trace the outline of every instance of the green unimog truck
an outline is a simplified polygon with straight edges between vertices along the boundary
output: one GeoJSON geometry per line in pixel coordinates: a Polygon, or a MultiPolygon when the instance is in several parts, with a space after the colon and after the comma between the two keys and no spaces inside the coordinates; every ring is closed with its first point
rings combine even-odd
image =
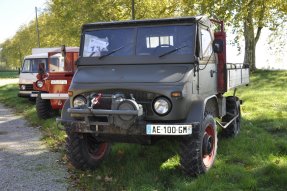
{"type": "Polygon", "coordinates": [[[179,148],[180,164],[183,170],[189,175],[197,175],[207,172],[213,165],[217,150],[217,125],[221,126],[223,135],[229,137],[237,136],[240,129],[240,108],[241,100],[235,95],[236,90],[232,96],[224,96],[225,92],[240,85],[249,84],[249,69],[248,64],[226,64],[226,36],[224,30],[223,22],[209,19],[203,15],[194,17],[147,20],[138,20],[114,22],[106,22],[86,24],[82,27],[80,50],[80,56],[77,62],[77,69],[69,89],[69,100],[65,103],[60,121],[64,126],[68,136],[67,140],[68,158],[76,168],[85,169],[95,169],[109,152],[111,143],[116,142],[150,144],[161,138],[175,138],[180,141],[179,148]],[[217,28],[213,33],[213,22],[217,28]]]}

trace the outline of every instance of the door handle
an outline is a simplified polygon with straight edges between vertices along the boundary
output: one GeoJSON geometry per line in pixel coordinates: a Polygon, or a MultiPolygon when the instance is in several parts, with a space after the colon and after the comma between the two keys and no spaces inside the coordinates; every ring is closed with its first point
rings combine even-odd
{"type": "Polygon", "coordinates": [[[216,71],[212,70],[210,70],[210,76],[213,77],[214,77],[214,73],[216,73],[216,71]]]}

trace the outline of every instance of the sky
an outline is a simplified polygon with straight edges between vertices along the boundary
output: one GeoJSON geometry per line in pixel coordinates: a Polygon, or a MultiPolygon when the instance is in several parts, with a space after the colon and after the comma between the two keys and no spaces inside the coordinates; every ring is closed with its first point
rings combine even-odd
{"type": "Polygon", "coordinates": [[[30,23],[28,22],[32,20],[35,18],[35,9],[36,5],[40,9],[45,7],[45,2],[48,0],[0,0],[0,43],[4,42],[7,39],[13,37],[21,25],[30,23]]]}
{"type": "MultiPolygon", "coordinates": [[[[21,25],[28,24],[31,20],[35,19],[35,7],[37,6],[39,12],[44,9],[46,4],[47,0],[0,0],[0,43],[4,42],[7,39],[13,37],[21,25]]],[[[285,40],[286,46],[282,48],[281,54],[274,54],[270,49],[268,45],[268,36],[271,33],[267,30],[263,30],[261,36],[257,45],[256,54],[256,65],[258,68],[269,69],[283,69],[287,70],[287,34],[285,40]]],[[[239,56],[236,47],[227,44],[227,62],[231,62],[242,63],[244,56],[243,51],[239,56]]],[[[233,36],[230,34],[226,34],[230,36],[228,36],[228,40],[232,40],[233,36]]],[[[244,47],[241,48],[244,50],[244,47]]]]}

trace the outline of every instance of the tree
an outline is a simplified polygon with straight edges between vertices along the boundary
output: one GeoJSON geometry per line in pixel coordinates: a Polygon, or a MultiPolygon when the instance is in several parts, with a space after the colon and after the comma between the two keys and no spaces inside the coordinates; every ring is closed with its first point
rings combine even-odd
{"type": "MultiPolygon", "coordinates": [[[[262,29],[265,27],[267,27],[273,30],[277,30],[278,26],[283,22],[287,20],[287,1],[285,0],[228,0],[215,1],[213,0],[182,0],[183,10],[184,14],[192,12],[198,14],[206,14],[211,17],[216,16],[226,22],[228,26],[231,26],[238,35],[238,36],[242,35],[244,37],[245,47],[245,51],[244,62],[249,64],[252,72],[256,69],[255,60],[256,56],[255,55],[256,45],[260,37],[262,29]]],[[[239,37],[235,38],[238,39],[239,37]]]]}
{"type": "MultiPolygon", "coordinates": [[[[267,27],[276,31],[282,22],[287,21],[287,0],[219,0],[221,1],[210,0],[135,0],[135,15],[136,19],[158,18],[182,16],[202,15],[205,14],[211,17],[217,17],[225,21],[226,25],[233,28],[238,35],[235,41],[242,36],[245,41],[245,55],[244,62],[249,63],[251,70],[255,70],[255,53],[256,45],[260,37],[262,28],[267,27]]],[[[50,0],[48,3],[48,10],[39,16],[39,24],[41,44],[42,47],[58,47],[64,44],[68,46],[79,46],[81,30],[81,26],[86,23],[104,21],[131,20],[131,0],[87,0],[83,1],[77,0],[50,0]]],[[[12,39],[8,40],[2,44],[2,58],[6,59],[9,65],[14,66],[19,66],[19,57],[30,54],[33,47],[37,47],[37,42],[35,21],[31,21],[28,25],[23,25],[12,39]]]]}

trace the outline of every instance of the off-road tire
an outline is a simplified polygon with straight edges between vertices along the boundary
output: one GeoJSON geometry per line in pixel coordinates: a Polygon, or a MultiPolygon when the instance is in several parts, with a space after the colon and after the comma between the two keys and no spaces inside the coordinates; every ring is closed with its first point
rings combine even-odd
{"type": "Polygon", "coordinates": [[[46,119],[51,118],[54,114],[50,101],[51,100],[46,100],[41,98],[40,94],[39,94],[36,99],[36,109],[38,117],[42,119],[46,119]]]}
{"type": "Polygon", "coordinates": [[[92,170],[96,169],[98,166],[110,152],[110,144],[108,143],[98,142],[95,137],[90,134],[79,133],[75,133],[71,132],[66,128],[67,136],[68,134],[66,141],[67,157],[68,159],[75,168],[83,170],[91,169],[92,170]],[[91,151],[93,148],[94,150],[97,146],[96,151],[91,151]]]}
{"type": "Polygon", "coordinates": [[[225,137],[229,138],[230,137],[234,137],[238,135],[240,131],[241,117],[240,103],[239,98],[231,96],[230,96],[226,98],[226,115],[222,118],[222,122],[226,122],[227,123],[231,121],[235,115],[239,114],[239,117],[232,122],[227,128],[223,128],[222,131],[222,136],[225,137]]]}
{"type": "Polygon", "coordinates": [[[201,124],[194,126],[192,130],[193,130],[192,135],[184,137],[180,145],[180,163],[181,167],[186,174],[190,176],[195,176],[206,173],[212,166],[214,162],[217,150],[217,137],[216,124],[214,119],[212,115],[206,114],[201,124]],[[209,155],[205,155],[203,146],[204,142],[207,131],[212,134],[213,134],[212,139],[213,137],[212,144],[212,150],[209,155]]]}

